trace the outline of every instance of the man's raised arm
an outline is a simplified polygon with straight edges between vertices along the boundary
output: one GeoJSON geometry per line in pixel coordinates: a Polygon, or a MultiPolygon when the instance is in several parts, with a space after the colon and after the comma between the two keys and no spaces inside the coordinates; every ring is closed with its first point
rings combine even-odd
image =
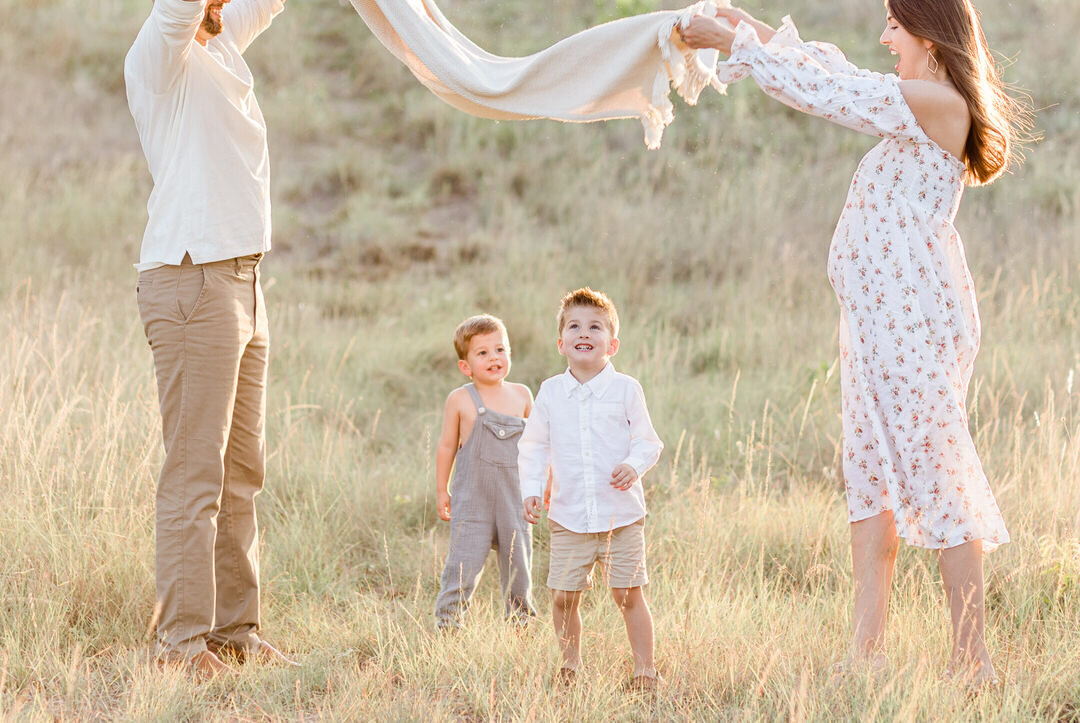
{"type": "Polygon", "coordinates": [[[165,91],[177,79],[189,53],[199,27],[204,17],[207,0],[155,0],[150,15],[140,31],[125,60],[125,79],[128,84],[136,83],[156,93],[165,91]]]}
{"type": "Polygon", "coordinates": [[[225,32],[231,35],[241,53],[245,52],[250,44],[264,31],[269,27],[274,17],[284,10],[285,0],[233,0],[225,8],[224,12],[225,18],[224,22],[225,32]]]}

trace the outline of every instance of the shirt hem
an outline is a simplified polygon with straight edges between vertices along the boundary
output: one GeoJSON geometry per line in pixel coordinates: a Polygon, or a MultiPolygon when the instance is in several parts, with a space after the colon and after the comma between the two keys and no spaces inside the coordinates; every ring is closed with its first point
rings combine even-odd
{"type": "Polygon", "coordinates": [[[205,257],[194,254],[189,250],[185,249],[181,255],[179,261],[157,259],[149,261],[141,261],[132,265],[136,271],[141,272],[168,265],[176,266],[182,263],[184,255],[190,255],[193,264],[205,264],[262,253],[268,253],[271,249],[270,244],[261,242],[250,247],[242,247],[235,251],[230,251],[220,255],[215,253],[209,254],[205,257]]]}
{"type": "Polygon", "coordinates": [[[576,525],[572,526],[554,517],[549,513],[548,517],[550,522],[554,522],[569,531],[578,534],[603,534],[632,525],[646,518],[648,513],[645,511],[638,517],[600,528],[591,530],[587,529],[583,530],[575,529],[576,525]]]}

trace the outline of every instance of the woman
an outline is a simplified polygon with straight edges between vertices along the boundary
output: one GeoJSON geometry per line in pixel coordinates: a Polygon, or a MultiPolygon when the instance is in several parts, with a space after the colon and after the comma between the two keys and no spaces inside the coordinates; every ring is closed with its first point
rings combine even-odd
{"type": "Polygon", "coordinates": [[[912,545],[939,550],[939,564],[950,607],[953,635],[950,672],[979,685],[996,679],[984,639],[983,553],[1010,540],[968,432],[965,402],[980,333],[975,297],[961,242],[952,224],[965,184],[980,185],[995,180],[1016,157],[1015,144],[1029,113],[1006,94],[970,0],[888,0],[886,27],[879,40],[898,58],[895,76],[854,68],[833,45],[802,42],[788,18],[778,32],[739,9],[720,9],[716,18],[697,16],[681,33],[692,48],[715,48],[731,57],[719,66],[720,80],[730,82],[750,75],[768,95],[794,108],[884,139],[861,160],[830,247],[828,272],[841,307],[840,346],[843,399],[844,472],[849,511],[855,591],[852,655],[837,668],[840,673],[855,665],[884,667],[887,601],[900,537],[912,545]]]}

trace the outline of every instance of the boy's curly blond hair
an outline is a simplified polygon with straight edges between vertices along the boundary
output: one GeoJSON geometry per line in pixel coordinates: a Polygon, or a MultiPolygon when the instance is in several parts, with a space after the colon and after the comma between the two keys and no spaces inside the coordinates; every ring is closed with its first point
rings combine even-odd
{"type": "Polygon", "coordinates": [[[589,287],[584,287],[567,293],[562,299],[557,319],[559,335],[565,327],[568,310],[574,307],[590,307],[598,309],[606,316],[612,336],[617,338],[619,331],[619,318],[615,304],[606,294],[593,290],[589,287]]]}
{"type": "Polygon", "coordinates": [[[489,314],[480,314],[468,318],[459,324],[454,333],[454,347],[459,359],[464,360],[468,352],[470,341],[475,336],[496,332],[500,332],[507,338],[507,332],[504,324],[500,319],[489,314]]]}

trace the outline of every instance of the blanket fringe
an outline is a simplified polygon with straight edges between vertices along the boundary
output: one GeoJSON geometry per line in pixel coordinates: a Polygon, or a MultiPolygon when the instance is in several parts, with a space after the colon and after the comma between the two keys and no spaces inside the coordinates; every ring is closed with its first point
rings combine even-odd
{"type": "Polygon", "coordinates": [[[645,134],[645,144],[648,149],[654,150],[660,147],[664,130],[674,119],[674,107],[670,100],[670,92],[673,88],[689,105],[696,105],[702,91],[711,85],[719,94],[726,94],[727,85],[719,80],[716,73],[716,51],[701,53],[685,46],[678,47],[670,38],[676,26],[683,26],[696,15],[703,14],[718,7],[729,7],[727,0],[700,0],[659,28],[657,42],[664,64],[664,69],[657,74],[653,85],[651,105],[641,116],[645,134]],[[701,54],[711,57],[711,63],[703,62],[701,54]]]}

